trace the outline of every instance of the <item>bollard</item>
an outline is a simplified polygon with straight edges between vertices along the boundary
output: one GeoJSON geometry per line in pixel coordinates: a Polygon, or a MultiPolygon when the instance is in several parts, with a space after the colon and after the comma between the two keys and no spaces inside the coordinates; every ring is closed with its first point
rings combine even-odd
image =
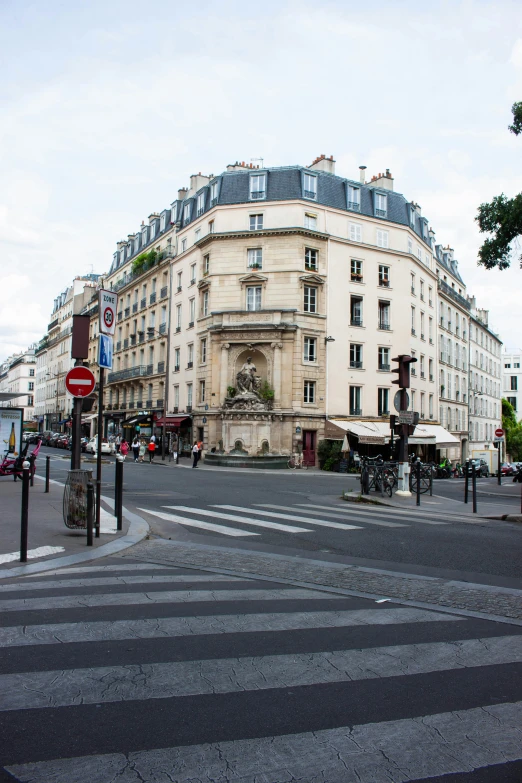
{"type": "Polygon", "coordinates": [[[431,465],[430,468],[430,479],[429,492],[430,496],[433,496],[433,465],[431,465]]]}
{"type": "Polygon", "coordinates": [[[472,464],[472,493],[473,509],[473,513],[477,513],[477,506],[476,483],[476,474],[475,461],[472,464]]]}
{"type": "Polygon", "coordinates": [[[465,488],[464,497],[464,503],[466,504],[468,503],[469,485],[469,459],[467,459],[465,465],[465,481],[464,490],[465,488]]]}
{"type": "Polygon", "coordinates": [[[117,530],[122,531],[122,512],[123,490],[123,458],[119,455],[117,455],[116,460],[115,485],[115,507],[114,512],[117,519],[117,530]]]}
{"type": "Polygon", "coordinates": [[[45,479],[45,488],[44,492],[49,494],[50,474],[50,457],[48,454],[46,457],[45,479]]]}
{"type": "Polygon", "coordinates": [[[93,546],[93,533],[94,511],[94,486],[92,482],[88,482],[87,485],[87,546],[93,546]]]}
{"type": "Polygon", "coordinates": [[[416,497],[416,505],[420,507],[420,493],[421,471],[421,464],[420,459],[417,459],[416,464],[416,476],[417,480],[416,497]]]}
{"type": "Polygon", "coordinates": [[[28,534],[28,521],[29,497],[30,475],[29,476],[30,464],[28,461],[23,461],[22,491],[21,522],[20,555],[20,562],[24,563],[27,562],[28,534]]]}

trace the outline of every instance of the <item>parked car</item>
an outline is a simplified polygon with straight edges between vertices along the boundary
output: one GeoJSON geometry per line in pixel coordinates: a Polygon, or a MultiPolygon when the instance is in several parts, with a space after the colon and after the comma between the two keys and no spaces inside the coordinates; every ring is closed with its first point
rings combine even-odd
{"type": "Polygon", "coordinates": [[[88,443],[89,443],[89,438],[86,437],[82,437],[81,440],[81,450],[84,454],[86,452],[88,443]]]}
{"type": "Polygon", "coordinates": [[[489,471],[489,466],[485,459],[475,459],[470,461],[472,465],[474,462],[476,474],[479,478],[480,477],[488,478],[490,474],[489,471]]]}
{"type": "Polygon", "coordinates": [[[501,475],[505,475],[510,476],[515,472],[515,470],[511,464],[507,463],[502,463],[501,468],[501,475]]]}
{"type": "Polygon", "coordinates": [[[49,439],[48,444],[48,445],[53,447],[57,447],[57,443],[60,437],[62,437],[62,433],[52,433],[49,439]]]}
{"type": "MultiPolygon", "coordinates": [[[[101,454],[115,454],[115,449],[114,444],[109,443],[109,442],[106,438],[102,438],[101,447],[101,454]]],[[[86,446],[86,452],[96,454],[98,449],[97,440],[97,435],[89,440],[86,446]]]]}

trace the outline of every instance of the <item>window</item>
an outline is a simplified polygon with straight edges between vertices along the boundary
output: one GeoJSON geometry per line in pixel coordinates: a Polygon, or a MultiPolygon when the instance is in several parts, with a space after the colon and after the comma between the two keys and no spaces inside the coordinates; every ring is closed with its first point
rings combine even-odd
{"type": "Polygon", "coordinates": [[[432,381],[434,380],[433,365],[433,359],[430,358],[429,361],[429,380],[432,381]]]}
{"type": "Polygon", "coordinates": [[[255,311],[261,309],[261,286],[248,286],[246,289],[246,307],[247,311],[255,311]]]}
{"type": "Polygon", "coordinates": [[[514,362],[513,368],[514,367],[516,369],[520,369],[520,362],[514,362]]]}
{"type": "Polygon", "coordinates": [[[517,385],[517,380],[518,376],[510,376],[510,390],[518,390],[517,385]]]}
{"type": "Polygon", "coordinates": [[[196,228],[195,234],[194,243],[196,243],[200,240],[201,236],[201,230],[199,227],[197,230],[196,228]]]}
{"type": "Polygon", "coordinates": [[[516,406],[517,400],[517,398],[515,397],[507,397],[508,404],[509,403],[510,403],[515,411],[517,410],[517,404],[516,406]]]}
{"type": "Polygon", "coordinates": [[[390,330],[390,302],[381,300],[379,300],[378,305],[378,328],[382,330],[390,330]]]}
{"type": "Polygon", "coordinates": [[[353,223],[349,223],[349,238],[351,241],[360,242],[362,241],[362,228],[360,224],[353,223]]]}
{"type": "Polygon", "coordinates": [[[304,172],[303,179],[303,189],[305,198],[316,199],[317,195],[317,180],[316,176],[304,172]]]}
{"type": "Polygon", "coordinates": [[[249,226],[250,230],[263,230],[263,214],[251,214],[250,219],[249,226]]]}
{"type": "Polygon", "coordinates": [[[351,259],[351,281],[354,282],[359,282],[359,283],[363,282],[362,265],[362,261],[354,259],[351,259]]]}
{"type": "Polygon", "coordinates": [[[433,344],[433,318],[429,317],[428,325],[428,329],[429,339],[430,344],[433,344]]]}
{"type": "Polygon", "coordinates": [[[376,233],[377,246],[383,248],[388,248],[388,231],[378,229],[376,233]]]}
{"type": "Polygon", "coordinates": [[[214,181],[210,186],[210,207],[214,206],[217,202],[218,198],[218,181],[214,181]]]}
{"type": "Polygon", "coordinates": [[[387,197],[385,194],[375,193],[375,215],[381,217],[387,217],[387,197]]]}
{"type": "Polygon", "coordinates": [[[350,322],[351,326],[363,326],[362,313],[363,299],[359,296],[353,296],[353,294],[350,298],[350,322]]]}
{"type": "Polygon", "coordinates": [[[304,220],[304,227],[308,229],[315,230],[317,229],[317,217],[318,216],[307,213],[305,213],[304,220]]]}
{"type": "Polygon", "coordinates": [[[197,195],[197,215],[198,217],[202,215],[204,211],[205,193],[203,192],[197,195]]]}
{"type": "Polygon", "coordinates": [[[362,345],[358,344],[350,343],[350,368],[357,369],[362,369],[363,365],[362,356],[362,345]]]}
{"type": "Polygon", "coordinates": [[[303,402],[306,403],[311,404],[315,403],[315,389],[316,385],[315,381],[310,381],[304,380],[303,398],[303,402]]]}
{"type": "Polygon", "coordinates": [[[35,375],[35,371],[34,369],[30,369],[29,371],[29,375],[30,377],[34,377],[35,375]]]}
{"type": "Polygon", "coordinates": [[[187,225],[190,221],[191,211],[191,204],[190,202],[186,204],[185,203],[183,210],[183,225],[187,225]]]}
{"type": "Polygon", "coordinates": [[[361,402],[361,387],[357,386],[349,386],[349,409],[350,415],[362,415],[361,402]]]}
{"type": "Polygon", "coordinates": [[[178,272],[177,275],[177,292],[180,292],[182,289],[182,272],[178,272]]]}
{"type": "Polygon", "coordinates": [[[408,253],[413,254],[413,243],[411,237],[408,237],[407,243],[408,253]]]}
{"type": "Polygon", "coordinates": [[[378,369],[381,371],[390,371],[390,349],[386,347],[378,347],[378,369]]]}
{"type": "Polygon", "coordinates": [[[199,384],[200,392],[200,402],[203,403],[205,402],[205,386],[206,388],[205,380],[201,380],[199,384]]]}
{"type": "Polygon", "coordinates": [[[424,312],[420,312],[420,336],[423,341],[425,338],[425,316],[424,312]]]}
{"type": "Polygon", "coordinates": [[[182,318],[182,308],[181,304],[180,304],[176,306],[176,331],[180,331],[181,330],[182,318]]]}
{"type": "Polygon", "coordinates": [[[34,398],[33,395],[28,395],[27,400],[27,405],[29,406],[33,406],[34,402],[34,398]]]}
{"type": "Polygon", "coordinates": [[[430,306],[433,306],[433,300],[432,295],[433,291],[432,287],[429,287],[428,290],[428,302],[430,306]]]}
{"type": "Polygon", "coordinates": [[[305,362],[317,362],[317,339],[312,337],[305,337],[304,340],[304,358],[303,356],[305,362]]]}
{"type": "Polygon", "coordinates": [[[262,248],[255,248],[253,249],[248,249],[247,253],[248,257],[248,267],[251,269],[262,269],[262,248]]]}
{"type": "Polygon", "coordinates": [[[202,299],[202,314],[204,317],[208,316],[209,312],[209,292],[210,291],[206,290],[203,292],[202,299]]]}
{"type": "MultiPolygon", "coordinates": [[[[410,366],[410,371],[412,376],[416,376],[416,364],[414,363],[413,362],[410,366]]],[[[416,353],[413,349],[411,352],[411,356],[412,358],[416,358],[416,353]]]]}
{"type": "Polygon", "coordinates": [[[389,414],[389,388],[378,388],[378,415],[382,415],[389,414]]]}
{"type": "Polygon", "coordinates": [[[208,232],[209,234],[213,234],[215,230],[215,222],[214,220],[210,220],[208,224],[208,232]]]}
{"type": "Polygon", "coordinates": [[[29,391],[33,391],[34,389],[34,382],[28,382],[28,389],[29,391]]]}
{"type": "Polygon", "coordinates": [[[348,185],[347,194],[348,201],[347,205],[348,209],[356,211],[360,211],[360,188],[352,185],[348,185]]]}
{"type": "Polygon", "coordinates": [[[431,420],[433,417],[433,394],[430,394],[429,397],[428,409],[429,417],[431,420]]]}
{"type": "Polygon", "coordinates": [[[424,355],[420,355],[420,377],[423,378],[425,377],[425,359],[424,355]]]}
{"type": "Polygon", "coordinates": [[[189,328],[193,326],[194,326],[195,316],[195,298],[191,298],[189,301],[189,328]]]}
{"type": "Polygon", "coordinates": [[[195,344],[191,343],[187,345],[187,364],[188,368],[192,368],[194,363],[194,345],[195,344]]]}
{"type": "Polygon", "coordinates": [[[250,177],[250,198],[253,200],[258,200],[266,198],[266,174],[251,174],[250,177]]]}
{"type": "Polygon", "coordinates": [[[192,407],[193,395],[193,384],[188,382],[187,387],[187,407],[192,407]]]}
{"type": "Polygon", "coordinates": [[[190,265],[191,278],[190,276],[190,285],[191,285],[195,284],[196,280],[196,264],[194,263],[190,265]]]}
{"type": "Polygon", "coordinates": [[[315,287],[304,286],[304,312],[317,313],[317,295],[318,289],[315,287]]]}
{"type": "Polygon", "coordinates": [[[207,354],[207,340],[208,339],[204,338],[200,341],[200,361],[202,364],[206,364],[207,354]]]}
{"type": "Polygon", "coordinates": [[[305,248],[305,269],[317,271],[318,267],[318,251],[314,249],[309,248],[305,248]]]}
{"type": "Polygon", "coordinates": [[[415,274],[411,273],[410,278],[411,276],[411,294],[414,295],[415,295],[415,274]]]}
{"type": "Polygon", "coordinates": [[[185,237],[181,242],[181,252],[185,252],[187,248],[187,240],[185,237]]]}
{"type": "Polygon", "coordinates": [[[415,311],[415,307],[411,306],[411,334],[414,335],[416,334],[415,325],[415,320],[416,316],[415,311]]]}
{"type": "Polygon", "coordinates": [[[176,411],[179,409],[179,385],[175,385],[174,388],[174,407],[176,411]]]}

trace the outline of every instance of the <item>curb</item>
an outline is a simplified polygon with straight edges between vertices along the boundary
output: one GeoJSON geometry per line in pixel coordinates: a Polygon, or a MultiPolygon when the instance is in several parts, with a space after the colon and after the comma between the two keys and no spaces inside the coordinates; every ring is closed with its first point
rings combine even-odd
{"type": "Polygon", "coordinates": [[[506,514],[498,516],[489,516],[485,519],[514,522],[517,523],[522,523],[522,514],[506,514]]]}
{"type": "MultiPolygon", "coordinates": [[[[72,555],[65,555],[52,559],[8,569],[0,573],[0,580],[48,571],[94,560],[113,555],[131,547],[143,540],[149,533],[149,525],[143,518],[123,507],[123,516],[129,523],[129,528],[126,535],[102,545],[94,549],[72,555]]],[[[114,502],[110,497],[100,496],[103,501],[109,503],[114,502]]],[[[44,481],[39,475],[34,477],[44,481]]],[[[52,482],[58,484],[62,482],[52,482]]]]}

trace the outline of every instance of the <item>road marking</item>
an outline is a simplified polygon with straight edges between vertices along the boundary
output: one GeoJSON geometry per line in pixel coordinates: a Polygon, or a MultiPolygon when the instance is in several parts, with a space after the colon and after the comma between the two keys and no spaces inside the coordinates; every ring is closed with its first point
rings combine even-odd
{"type": "Polygon", "coordinates": [[[203,780],[229,780],[254,781],[261,764],[264,780],[327,780],[331,783],[360,780],[405,781],[462,773],[522,758],[522,749],[519,728],[522,723],[522,701],[396,720],[346,726],[306,732],[138,751],[54,759],[10,766],[6,768],[17,780],[38,783],[127,779],[147,781],[158,780],[158,770],[168,770],[168,778],[173,781],[203,780]]]}
{"type": "Polygon", "coordinates": [[[54,708],[67,706],[143,700],[297,687],[329,683],[353,682],[384,677],[401,677],[466,668],[522,663],[522,635],[513,635],[460,641],[427,643],[312,653],[254,656],[94,667],[0,675],[0,711],[54,708]]]}
{"type": "Polygon", "coordinates": [[[256,536],[260,534],[250,531],[239,530],[221,525],[216,525],[197,520],[193,520],[185,517],[138,507],[138,509],[147,513],[165,520],[188,526],[219,533],[226,535],[235,537],[256,536]]]}
{"type": "Polygon", "coordinates": [[[0,599],[0,613],[7,612],[53,610],[75,608],[81,609],[90,607],[119,606],[172,603],[176,604],[206,602],[218,603],[219,601],[230,602],[237,601],[304,600],[308,599],[335,600],[346,600],[345,596],[299,588],[286,588],[288,589],[212,590],[185,590],[124,593],[90,594],[36,598],[0,599]]]}
{"type": "Polygon", "coordinates": [[[463,617],[407,607],[378,610],[368,609],[323,612],[319,611],[278,613],[198,616],[90,622],[84,622],[15,626],[0,629],[0,644],[3,648],[35,645],[134,639],[169,638],[197,635],[261,632],[272,632],[294,630],[437,622],[468,622],[463,617]]]}
{"type": "MultiPolygon", "coordinates": [[[[355,521],[359,521],[364,520],[368,524],[386,527],[408,527],[408,525],[380,520],[367,519],[363,516],[357,517],[356,513],[352,515],[355,521]]],[[[305,509],[307,508],[316,509],[328,509],[331,507],[311,504],[295,504],[299,507],[297,509],[300,513],[311,514],[317,513],[314,511],[308,511],[305,509]],[[305,505],[306,508],[301,508],[305,505]]],[[[258,504],[265,508],[282,509],[280,510],[289,511],[296,510],[296,506],[290,506],[292,507],[272,504],[258,504]]],[[[340,519],[344,518],[342,514],[328,511],[328,516],[340,519]]]]}
{"type": "MultiPolygon", "coordinates": [[[[258,520],[251,518],[225,514],[212,510],[206,510],[183,506],[165,506],[163,507],[195,514],[199,514],[223,519],[260,527],[277,530],[290,533],[308,533],[313,532],[313,530],[275,523],[262,520],[258,520]]],[[[215,506],[222,508],[233,508],[235,507],[215,506]]],[[[251,512],[257,513],[256,509],[250,509],[251,512]]]]}
{"type": "Polygon", "coordinates": [[[364,516],[376,516],[385,513],[392,516],[407,517],[411,517],[413,521],[417,521],[420,523],[439,525],[450,524],[445,522],[428,520],[422,518],[418,519],[419,516],[426,516],[421,512],[417,512],[407,509],[403,510],[399,509],[392,509],[387,506],[382,506],[382,511],[378,510],[374,508],[370,509],[364,507],[360,504],[350,503],[350,506],[356,506],[356,508],[347,508],[317,505],[311,504],[296,504],[299,505],[305,505],[308,507],[326,509],[334,508],[341,513],[346,514],[360,514],[364,516]]]}
{"type": "Polygon", "coordinates": [[[92,577],[77,579],[64,579],[57,581],[25,582],[21,584],[14,584],[0,585],[0,596],[6,592],[20,592],[36,590],[50,590],[75,587],[87,589],[94,587],[105,586],[145,584],[160,584],[192,582],[230,582],[245,581],[238,577],[208,574],[202,575],[152,575],[92,577]]]}
{"type": "Polygon", "coordinates": [[[244,511],[260,515],[301,522],[318,526],[330,527],[336,529],[349,530],[362,529],[360,526],[346,525],[340,523],[330,522],[313,518],[309,519],[301,516],[284,514],[258,510],[257,508],[246,508],[229,505],[215,505],[216,508],[228,509],[234,511],[244,511]]]}
{"type": "MultiPolygon", "coordinates": [[[[64,547],[43,546],[35,549],[28,550],[27,555],[27,559],[34,559],[66,551],[64,547]]],[[[0,564],[16,561],[20,559],[20,551],[3,554],[0,555],[0,564]]]]}
{"type": "MultiPolygon", "coordinates": [[[[128,564],[122,563],[122,565],[96,565],[90,566],[69,568],[67,567],[45,572],[44,576],[51,576],[63,574],[65,575],[69,574],[82,573],[88,574],[91,573],[111,571],[128,571],[151,570],[163,570],[170,569],[171,567],[162,565],[142,563],[134,564],[128,564]]],[[[35,574],[28,574],[25,578],[33,579],[43,577],[40,572],[35,574]]],[[[172,570],[179,570],[172,566],[172,570]]]]}

